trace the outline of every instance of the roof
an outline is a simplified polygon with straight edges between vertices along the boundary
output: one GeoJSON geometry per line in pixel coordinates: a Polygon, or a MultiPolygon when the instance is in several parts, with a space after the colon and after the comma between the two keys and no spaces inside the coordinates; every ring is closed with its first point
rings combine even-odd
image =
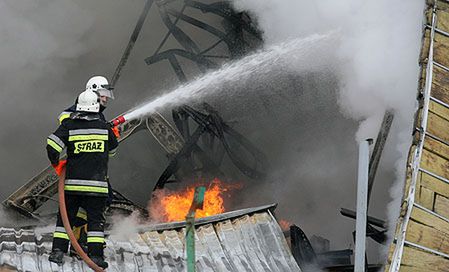
{"type": "MultiPolygon", "coordinates": [[[[240,210],[200,219],[196,228],[196,247],[197,271],[300,271],[290,251],[281,229],[272,213],[276,205],[267,205],[262,207],[240,210]]],[[[186,266],[184,245],[185,221],[147,226],[141,226],[136,234],[126,241],[113,240],[111,236],[107,237],[105,255],[110,267],[106,271],[186,271],[186,266]]],[[[7,265],[14,267],[21,271],[60,271],[57,266],[48,262],[48,254],[51,249],[51,233],[47,232],[41,233],[37,230],[16,230],[9,228],[0,228],[0,266],[7,265]]],[[[62,271],[88,271],[85,264],[75,258],[66,256],[62,271]]]]}

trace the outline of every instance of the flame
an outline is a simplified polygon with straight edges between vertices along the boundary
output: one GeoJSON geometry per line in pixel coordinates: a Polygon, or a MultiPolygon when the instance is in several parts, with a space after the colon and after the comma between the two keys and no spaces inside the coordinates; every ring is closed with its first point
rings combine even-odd
{"type": "MultiPolygon", "coordinates": [[[[184,221],[192,203],[194,195],[195,187],[199,186],[199,184],[187,187],[183,192],[171,192],[167,190],[160,190],[156,192],[150,206],[150,215],[152,219],[161,222],[184,221]]],[[[204,200],[203,209],[196,211],[195,218],[200,218],[219,214],[225,212],[224,198],[229,196],[228,192],[233,189],[236,189],[242,187],[239,185],[225,183],[216,178],[210,184],[206,189],[204,200]]]]}
{"type": "Polygon", "coordinates": [[[286,220],[282,219],[280,220],[278,221],[280,222],[278,222],[282,230],[282,231],[286,231],[290,230],[290,226],[293,225],[292,223],[286,220]]]}

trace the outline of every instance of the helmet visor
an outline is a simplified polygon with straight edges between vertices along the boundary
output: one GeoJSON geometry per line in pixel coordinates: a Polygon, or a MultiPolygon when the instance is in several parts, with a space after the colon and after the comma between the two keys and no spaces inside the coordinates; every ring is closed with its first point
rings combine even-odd
{"type": "Polygon", "coordinates": [[[107,97],[111,99],[114,99],[114,97],[112,89],[100,88],[96,90],[96,91],[99,96],[103,96],[107,97]]]}

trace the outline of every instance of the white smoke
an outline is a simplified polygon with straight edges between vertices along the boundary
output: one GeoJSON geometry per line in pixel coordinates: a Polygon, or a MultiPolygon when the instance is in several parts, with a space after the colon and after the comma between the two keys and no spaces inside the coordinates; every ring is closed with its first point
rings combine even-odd
{"type": "Polygon", "coordinates": [[[134,240],[138,232],[138,228],[140,221],[139,215],[140,216],[138,212],[133,212],[130,216],[118,215],[114,215],[112,218],[113,225],[110,234],[112,240],[125,241],[130,240],[134,240]]]}
{"type": "Polygon", "coordinates": [[[256,18],[262,30],[267,44],[273,44],[294,37],[299,37],[336,30],[340,33],[339,43],[334,44],[334,54],[339,58],[338,71],[341,75],[340,102],[342,110],[350,116],[358,120],[367,119],[367,124],[363,124],[359,133],[360,138],[373,136],[371,127],[377,125],[386,108],[393,109],[402,122],[409,121],[414,108],[418,71],[418,56],[421,42],[421,26],[424,1],[419,0],[405,1],[366,1],[362,2],[354,0],[336,1],[311,1],[289,0],[278,1],[262,0],[234,0],[237,9],[250,11],[256,18]]]}
{"type": "MultiPolygon", "coordinates": [[[[422,24],[424,1],[420,0],[401,1],[397,0],[375,0],[365,1],[349,0],[335,1],[327,0],[317,1],[295,0],[234,0],[234,4],[237,9],[249,12],[257,21],[264,34],[264,38],[267,45],[278,43],[288,39],[333,31],[337,31],[341,37],[333,45],[331,54],[335,57],[330,59],[328,65],[333,68],[338,80],[338,103],[343,114],[360,122],[359,129],[354,137],[358,141],[363,139],[376,137],[385,110],[392,110],[396,116],[389,138],[391,149],[385,149],[384,155],[396,162],[396,182],[391,191],[393,202],[390,206],[394,208],[389,214],[389,220],[396,220],[400,197],[400,193],[404,179],[405,163],[411,138],[411,128],[415,107],[419,69],[418,58],[421,42],[422,24]]],[[[395,227],[393,222],[391,227],[395,227]]]]}

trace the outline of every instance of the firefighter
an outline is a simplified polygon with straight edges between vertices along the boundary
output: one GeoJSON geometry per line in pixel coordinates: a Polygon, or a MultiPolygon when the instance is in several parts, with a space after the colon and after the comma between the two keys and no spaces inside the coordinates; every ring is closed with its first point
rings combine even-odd
{"type": "MultiPolygon", "coordinates": [[[[66,204],[69,220],[72,225],[80,207],[86,211],[88,224],[87,229],[88,256],[100,267],[105,268],[109,265],[104,260],[103,252],[104,236],[104,211],[108,197],[109,188],[107,179],[108,157],[115,154],[118,142],[109,124],[102,120],[100,113],[100,97],[92,90],[87,90],[79,95],[75,112],[71,113],[69,117],[65,119],[55,132],[47,138],[47,152],[51,163],[59,175],[66,162],[58,160],[63,149],[67,148],[66,175],[65,184],[66,204]]],[[[63,255],[68,252],[69,239],[64,227],[59,212],[53,237],[52,251],[49,257],[49,261],[59,264],[63,264],[63,255]]]]}
{"type": "MultiPolygon", "coordinates": [[[[97,93],[100,98],[100,119],[106,122],[106,119],[103,113],[107,106],[109,99],[114,99],[113,88],[109,83],[107,79],[103,76],[93,76],[87,81],[85,90],[91,90],[97,93]]],[[[87,249],[86,230],[87,218],[86,211],[80,207],[74,222],[74,227],[73,231],[80,245],[83,249],[87,249]]],[[[76,111],[76,106],[77,100],[76,98],[75,104],[65,110],[58,116],[58,120],[60,124],[65,120],[71,116],[69,115],[76,111]]],[[[112,203],[113,196],[111,187],[109,187],[109,191],[108,206],[112,203]]],[[[70,256],[77,256],[77,254],[73,247],[70,247],[70,256]]],[[[118,128],[116,126],[113,131],[118,139],[120,135],[118,128]]]]}

